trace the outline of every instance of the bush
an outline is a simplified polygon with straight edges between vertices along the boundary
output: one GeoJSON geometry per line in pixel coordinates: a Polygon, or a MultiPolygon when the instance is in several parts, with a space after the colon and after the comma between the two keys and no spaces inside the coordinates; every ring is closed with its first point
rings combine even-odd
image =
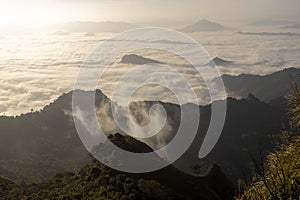
{"type": "Polygon", "coordinates": [[[300,199],[300,136],[297,136],[300,125],[300,91],[297,86],[293,83],[293,90],[287,98],[290,108],[288,113],[289,115],[289,120],[291,128],[291,132],[283,132],[283,144],[279,145],[276,150],[268,155],[266,162],[259,163],[255,162],[254,163],[257,174],[254,179],[254,183],[247,188],[241,197],[244,200],[296,200],[300,199]]]}

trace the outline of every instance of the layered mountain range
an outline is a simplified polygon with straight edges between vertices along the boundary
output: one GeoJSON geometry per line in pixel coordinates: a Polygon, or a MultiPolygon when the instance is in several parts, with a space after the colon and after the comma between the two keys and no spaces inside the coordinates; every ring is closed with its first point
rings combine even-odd
{"type": "Polygon", "coordinates": [[[258,99],[268,102],[268,101],[282,97],[285,97],[289,92],[294,81],[298,85],[300,82],[300,69],[296,68],[287,68],[280,71],[278,71],[268,75],[263,75],[241,74],[236,76],[228,75],[223,75],[222,78],[228,94],[229,96],[238,98],[242,97],[246,97],[250,93],[254,94],[258,99]]]}
{"type": "MultiPolygon", "coordinates": [[[[149,123],[149,111],[152,106],[159,104],[165,109],[167,116],[166,122],[162,129],[153,137],[138,140],[128,136],[118,127],[113,117],[111,105],[116,106],[108,97],[99,90],[95,90],[95,98],[96,114],[101,125],[108,138],[119,147],[129,151],[138,152],[147,152],[158,149],[167,144],[174,138],[180,125],[181,115],[186,120],[192,120],[188,114],[200,109],[200,119],[196,137],[189,149],[174,163],[161,171],[133,176],[129,174],[124,175],[137,185],[144,180],[152,180],[156,189],[164,194],[181,196],[187,194],[177,188],[184,187],[180,184],[170,185],[178,177],[183,184],[194,182],[200,186],[209,182],[209,189],[190,197],[193,198],[206,196],[226,199],[224,191],[231,191],[232,185],[228,182],[227,177],[235,184],[237,180],[251,177],[252,171],[251,164],[254,159],[259,159],[273,149],[280,136],[281,130],[288,128],[288,124],[286,120],[286,103],[283,97],[287,95],[292,81],[299,83],[299,69],[290,68],[265,76],[243,74],[238,76],[223,75],[223,79],[229,95],[239,97],[239,99],[231,97],[227,99],[227,112],[224,127],[220,138],[212,151],[203,159],[199,159],[198,154],[210,122],[211,112],[211,105],[201,106],[189,103],[181,106],[186,107],[187,113],[181,113],[180,105],[158,101],[144,101],[132,102],[129,107],[131,116],[137,124],[144,126],[149,123]],[[223,189],[215,188],[215,185],[220,182],[223,189]],[[189,175],[196,173],[203,178],[199,178],[189,175]]],[[[101,185],[103,177],[111,177],[115,180],[117,173],[122,177],[122,173],[113,171],[92,159],[79,137],[73,120],[80,112],[75,113],[72,109],[72,96],[74,92],[83,97],[94,95],[93,91],[76,90],[62,95],[42,110],[13,117],[4,116],[0,117],[0,176],[7,177],[0,180],[5,190],[9,193],[13,190],[18,190],[20,181],[31,182],[37,182],[46,181],[46,185],[26,186],[29,198],[38,191],[42,191],[46,198],[54,195],[49,188],[57,188],[55,195],[60,195],[62,191],[68,191],[68,185],[77,186],[92,188],[91,183],[104,187],[103,191],[105,196],[110,185],[101,185]],[[70,172],[57,175],[53,180],[54,175],[66,171],[70,172]]],[[[104,144],[98,144],[94,146],[93,151],[102,154],[114,156],[111,152],[105,152],[102,148],[104,144]]],[[[125,124],[129,121],[128,116],[122,116],[122,112],[119,112],[121,121],[125,124]]],[[[115,188],[113,194],[118,193],[125,194],[125,189],[115,188]]],[[[86,127],[93,132],[93,127],[86,127]]],[[[142,187],[130,189],[141,190],[142,187]]],[[[190,131],[186,131],[187,137],[190,131]]],[[[87,113],[84,117],[89,117],[87,113]]]]}

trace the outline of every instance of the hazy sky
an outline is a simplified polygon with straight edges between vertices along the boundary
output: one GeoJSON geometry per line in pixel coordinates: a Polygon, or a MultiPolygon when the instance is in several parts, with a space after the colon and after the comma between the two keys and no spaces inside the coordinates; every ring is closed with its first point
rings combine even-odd
{"type": "Polygon", "coordinates": [[[173,0],[78,0],[0,0],[0,25],[31,25],[55,23],[77,20],[94,20],[101,21],[105,20],[118,21],[126,21],[134,23],[154,23],[158,22],[163,23],[189,23],[204,18],[221,21],[249,21],[260,18],[267,18],[297,20],[300,16],[300,0],[219,0],[184,0],[186,1],[173,0]]]}

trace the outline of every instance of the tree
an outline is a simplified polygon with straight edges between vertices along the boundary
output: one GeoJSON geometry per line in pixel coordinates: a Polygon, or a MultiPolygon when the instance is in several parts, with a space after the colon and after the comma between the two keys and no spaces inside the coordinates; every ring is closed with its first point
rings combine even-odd
{"type": "Polygon", "coordinates": [[[292,91],[288,96],[287,98],[289,106],[289,112],[288,110],[289,120],[292,131],[296,132],[299,130],[300,124],[300,92],[299,88],[296,83],[293,83],[293,87],[292,91]]]}
{"type": "Polygon", "coordinates": [[[277,146],[274,152],[269,154],[265,162],[261,161],[261,162],[254,161],[254,167],[257,175],[254,178],[254,183],[249,186],[244,192],[240,198],[244,200],[293,200],[300,199],[300,136],[297,134],[300,127],[300,91],[297,85],[293,84],[292,92],[287,97],[289,108],[288,114],[291,130],[282,133],[282,144],[277,146]]]}

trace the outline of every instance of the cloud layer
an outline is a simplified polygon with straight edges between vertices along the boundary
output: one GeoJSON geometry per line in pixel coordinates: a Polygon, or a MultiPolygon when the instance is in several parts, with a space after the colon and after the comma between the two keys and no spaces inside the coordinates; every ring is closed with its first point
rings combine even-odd
{"type": "MultiPolygon", "coordinates": [[[[73,85],[80,66],[85,57],[104,39],[108,37],[108,34],[95,34],[87,37],[84,33],[71,33],[67,35],[39,34],[13,35],[0,35],[0,53],[1,57],[0,62],[1,83],[0,88],[0,113],[8,115],[17,115],[22,113],[40,109],[63,93],[72,90],[73,85]]],[[[213,58],[217,56],[235,62],[229,66],[217,66],[221,73],[238,74],[242,73],[259,74],[267,74],[288,67],[299,67],[300,37],[296,35],[289,35],[273,34],[272,36],[264,35],[254,35],[248,34],[244,35],[230,32],[224,33],[198,33],[190,34],[190,36],[200,43],[213,58]]],[[[194,88],[201,103],[207,102],[209,98],[205,85],[197,73],[190,67],[188,63],[179,57],[165,52],[149,50],[131,52],[145,57],[157,60],[164,63],[181,72],[194,88]]],[[[120,63],[120,57],[105,74],[98,87],[109,95],[119,77],[133,67],[128,64],[120,63]]],[[[156,85],[149,86],[140,88],[135,95],[138,100],[140,97],[151,99],[159,97],[160,100],[177,102],[175,96],[166,88],[156,85]]],[[[172,79],[173,84],[180,84],[176,78],[172,79]]],[[[166,41],[155,41],[165,43],[166,41]]],[[[173,41],[175,43],[179,41],[173,41]]]]}

